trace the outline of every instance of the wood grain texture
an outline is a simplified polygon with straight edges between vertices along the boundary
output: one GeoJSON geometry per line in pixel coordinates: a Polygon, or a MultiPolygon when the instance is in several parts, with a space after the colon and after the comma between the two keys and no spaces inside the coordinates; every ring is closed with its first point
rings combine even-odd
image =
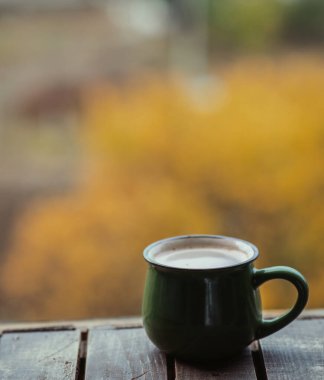
{"type": "Polygon", "coordinates": [[[79,345],[80,341],[80,331],[70,331],[7,333],[2,336],[0,342],[0,380],[17,380],[21,379],[26,380],[75,380],[77,367],[79,345]]]}
{"type": "Polygon", "coordinates": [[[0,332],[16,331],[20,330],[21,331],[33,330],[68,329],[74,328],[79,329],[89,329],[95,327],[109,326],[121,328],[124,327],[142,327],[142,321],[141,317],[126,317],[122,318],[113,318],[101,319],[81,320],[60,321],[38,322],[21,322],[9,323],[9,322],[0,324],[0,332]]]}
{"type": "Polygon", "coordinates": [[[252,356],[250,349],[246,349],[241,356],[233,359],[225,363],[206,368],[193,366],[180,362],[176,361],[175,365],[176,373],[176,380],[206,380],[225,379],[229,379],[252,380],[256,378],[252,356]]]}
{"type": "Polygon", "coordinates": [[[142,328],[120,329],[113,330],[111,329],[98,328],[89,331],[86,369],[85,380],[133,380],[137,379],[144,380],[167,380],[167,372],[165,355],[161,353],[151,344],[142,328]]]}
{"type": "Polygon", "coordinates": [[[282,330],[260,341],[262,350],[267,373],[269,380],[303,380],[307,379],[316,380],[324,380],[324,319],[315,319],[313,320],[300,320],[294,322],[282,330]]]}

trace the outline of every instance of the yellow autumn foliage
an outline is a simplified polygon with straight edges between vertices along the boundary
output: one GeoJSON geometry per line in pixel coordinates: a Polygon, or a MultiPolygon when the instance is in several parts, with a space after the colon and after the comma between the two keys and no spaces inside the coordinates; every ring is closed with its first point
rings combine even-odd
{"type": "MultiPolygon", "coordinates": [[[[144,76],[128,86],[119,89],[106,85],[90,89],[85,96],[83,126],[80,133],[84,152],[82,175],[85,180],[78,189],[67,195],[33,204],[20,220],[12,248],[1,274],[2,287],[6,298],[5,304],[10,313],[27,319],[92,317],[139,314],[146,267],[142,257],[142,249],[152,241],[172,235],[198,233],[224,234],[249,240],[259,246],[262,256],[256,263],[257,267],[272,265],[290,265],[302,271],[311,283],[310,307],[324,307],[323,228],[324,224],[324,59],[320,56],[303,56],[293,55],[274,59],[266,58],[246,59],[218,68],[208,84],[185,83],[179,79],[144,76]]],[[[264,287],[264,307],[288,307],[293,301],[294,291],[274,281],[264,287]]]]}

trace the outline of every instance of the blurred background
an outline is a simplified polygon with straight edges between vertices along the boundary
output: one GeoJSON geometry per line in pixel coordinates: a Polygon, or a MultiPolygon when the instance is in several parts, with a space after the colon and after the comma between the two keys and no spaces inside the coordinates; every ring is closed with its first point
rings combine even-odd
{"type": "MultiPolygon", "coordinates": [[[[251,241],[259,247],[261,254],[255,266],[290,265],[301,271],[309,281],[311,294],[308,307],[324,307],[324,89],[324,2],[320,0],[199,0],[45,0],[0,0],[0,319],[5,320],[36,320],[139,315],[146,268],[142,255],[143,248],[154,240],[181,234],[206,233],[233,236],[251,241]]],[[[263,305],[267,308],[288,308],[295,300],[295,290],[280,280],[262,286],[263,305]]]]}

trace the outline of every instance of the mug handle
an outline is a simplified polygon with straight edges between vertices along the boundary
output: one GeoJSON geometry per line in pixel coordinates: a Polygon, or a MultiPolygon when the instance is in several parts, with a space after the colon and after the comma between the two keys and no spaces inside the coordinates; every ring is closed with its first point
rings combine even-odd
{"type": "Polygon", "coordinates": [[[274,279],[282,279],[291,282],[297,290],[298,294],[296,303],[288,312],[283,315],[270,320],[266,320],[262,319],[256,331],[256,340],[267,336],[283,328],[295,319],[303,311],[308,299],[308,285],[303,275],[294,269],[286,266],[275,266],[258,270],[255,268],[253,276],[253,284],[254,288],[257,288],[265,282],[274,279]]]}

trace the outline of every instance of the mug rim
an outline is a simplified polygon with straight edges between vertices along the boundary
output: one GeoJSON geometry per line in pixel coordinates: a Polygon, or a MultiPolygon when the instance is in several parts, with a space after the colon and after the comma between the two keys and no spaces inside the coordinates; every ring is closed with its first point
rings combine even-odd
{"type": "Polygon", "coordinates": [[[145,261],[154,266],[159,267],[170,270],[181,271],[199,272],[216,271],[222,271],[230,269],[234,269],[240,267],[245,266],[257,259],[259,255],[259,251],[257,247],[253,244],[245,240],[239,238],[222,235],[200,234],[189,234],[187,235],[182,235],[161,239],[150,244],[144,249],[143,254],[145,261]],[[253,253],[251,257],[237,264],[230,265],[222,267],[208,268],[184,268],[171,266],[164,264],[160,263],[154,259],[155,258],[149,255],[152,249],[160,245],[174,241],[188,239],[195,239],[197,238],[216,239],[220,239],[240,243],[245,245],[251,249],[253,253]]]}

